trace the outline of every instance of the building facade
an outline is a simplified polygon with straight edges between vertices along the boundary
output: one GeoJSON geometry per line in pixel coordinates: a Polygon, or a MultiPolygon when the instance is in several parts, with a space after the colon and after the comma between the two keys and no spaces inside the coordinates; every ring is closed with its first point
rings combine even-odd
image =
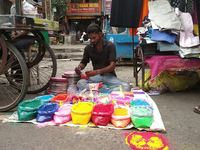
{"type": "Polygon", "coordinates": [[[81,31],[81,32],[86,31],[87,27],[89,24],[94,23],[98,24],[102,27],[103,25],[104,13],[103,14],[104,9],[102,7],[103,2],[101,2],[105,0],[68,0],[67,3],[68,8],[67,9],[67,20],[66,20],[68,27],[69,30],[72,30],[76,32],[81,31]]]}

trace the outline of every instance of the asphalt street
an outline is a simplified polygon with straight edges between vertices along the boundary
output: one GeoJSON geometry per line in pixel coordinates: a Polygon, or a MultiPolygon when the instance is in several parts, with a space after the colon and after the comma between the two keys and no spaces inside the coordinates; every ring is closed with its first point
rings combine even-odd
{"type": "MultiPolygon", "coordinates": [[[[47,126],[42,128],[30,123],[2,123],[3,118],[11,115],[18,108],[16,108],[8,112],[0,112],[0,119],[1,120],[0,127],[0,149],[5,150],[66,150],[114,150],[127,150],[131,149],[125,142],[125,133],[140,132],[136,129],[122,130],[107,129],[95,128],[86,128],[74,127],[62,126],[64,127],[56,126],[47,126]]],[[[156,96],[151,96],[157,105],[161,115],[164,125],[166,129],[166,133],[160,132],[157,133],[162,135],[169,141],[170,145],[170,150],[199,150],[200,144],[200,114],[194,113],[193,111],[194,107],[200,105],[200,84],[188,91],[164,93],[156,96]]],[[[117,66],[116,70],[118,77],[131,83],[132,86],[135,87],[135,80],[133,76],[133,66],[117,66]]],[[[57,76],[61,76],[63,72],[73,70],[80,62],[72,59],[57,59],[58,67],[57,76]]],[[[44,93],[39,93],[37,94],[27,94],[24,100],[33,98],[44,93]]],[[[90,70],[92,67],[90,63],[85,70],[90,70]]]]}

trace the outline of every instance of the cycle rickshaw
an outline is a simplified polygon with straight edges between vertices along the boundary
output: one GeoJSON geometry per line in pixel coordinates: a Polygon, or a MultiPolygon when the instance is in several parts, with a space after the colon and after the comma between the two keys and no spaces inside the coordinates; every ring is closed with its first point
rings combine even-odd
{"type": "MultiPolygon", "coordinates": [[[[56,75],[57,67],[56,59],[53,51],[45,41],[44,34],[41,33],[44,31],[59,31],[59,22],[53,21],[51,11],[51,0],[42,0],[42,6],[37,6],[41,8],[42,13],[37,15],[33,14],[27,15],[23,14],[22,0],[15,0],[16,14],[13,15],[9,14],[0,14],[0,111],[7,111],[17,106],[24,98],[27,93],[36,94],[47,89],[50,78],[56,75]],[[26,40],[28,39],[35,40],[36,44],[30,45],[24,50],[25,58],[21,55],[17,48],[14,45],[14,43],[20,40],[26,40]],[[13,41],[9,33],[15,30],[23,30],[28,31],[32,33],[32,35],[25,35],[20,37],[13,41]]],[[[0,0],[0,4],[5,0],[0,0]]]]}

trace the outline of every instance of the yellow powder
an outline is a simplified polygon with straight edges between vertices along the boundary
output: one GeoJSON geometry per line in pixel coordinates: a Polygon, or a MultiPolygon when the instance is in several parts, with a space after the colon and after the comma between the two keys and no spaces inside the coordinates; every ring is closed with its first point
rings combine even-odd
{"type": "Polygon", "coordinates": [[[75,111],[80,113],[85,112],[91,112],[93,107],[87,103],[85,103],[81,102],[83,103],[78,103],[75,109],[75,111]]]}
{"type": "Polygon", "coordinates": [[[118,108],[114,109],[114,116],[124,116],[128,115],[128,113],[127,109],[121,108],[118,108]]]}

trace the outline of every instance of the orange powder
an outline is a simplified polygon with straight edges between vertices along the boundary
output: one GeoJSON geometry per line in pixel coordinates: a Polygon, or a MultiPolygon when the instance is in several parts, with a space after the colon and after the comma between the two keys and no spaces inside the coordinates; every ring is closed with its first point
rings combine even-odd
{"type": "Polygon", "coordinates": [[[124,116],[128,115],[128,110],[123,108],[117,108],[115,109],[114,110],[114,116],[124,116]]]}

